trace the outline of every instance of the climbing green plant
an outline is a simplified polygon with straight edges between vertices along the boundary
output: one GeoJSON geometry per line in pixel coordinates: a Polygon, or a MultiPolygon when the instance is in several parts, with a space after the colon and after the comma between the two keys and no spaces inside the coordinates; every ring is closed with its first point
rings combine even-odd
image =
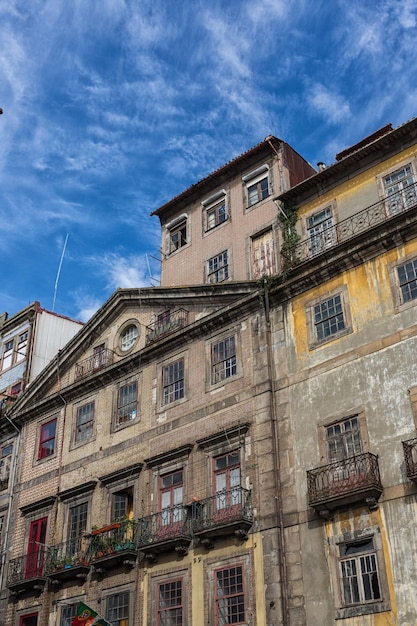
{"type": "Polygon", "coordinates": [[[295,204],[290,203],[281,204],[282,211],[279,211],[278,216],[282,229],[283,243],[281,249],[281,253],[284,259],[284,272],[288,272],[295,265],[300,261],[297,253],[296,246],[301,238],[297,232],[296,225],[298,220],[297,207],[295,204]]]}

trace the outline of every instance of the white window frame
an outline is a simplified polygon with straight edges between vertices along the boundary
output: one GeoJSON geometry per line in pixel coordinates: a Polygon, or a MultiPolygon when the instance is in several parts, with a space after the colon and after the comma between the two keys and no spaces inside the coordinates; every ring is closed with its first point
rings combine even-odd
{"type": "Polygon", "coordinates": [[[311,257],[318,255],[337,244],[337,237],[335,221],[335,210],[334,203],[330,203],[305,217],[305,226],[307,239],[308,255],[311,257]],[[314,220],[319,220],[316,224],[314,220]],[[321,220],[320,216],[323,216],[321,220]]]}
{"type": "Polygon", "coordinates": [[[181,250],[190,243],[190,229],[189,216],[186,214],[182,214],[171,221],[165,225],[166,233],[166,253],[168,256],[173,254],[181,250]],[[174,234],[181,231],[183,224],[185,227],[185,234],[184,238],[180,238],[177,245],[174,244],[172,238],[174,234]]]}
{"type": "Polygon", "coordinates": [[[230,275],[229,273],[230,261],[229,256],[229,252],[227,249],[223,251],[207,260],[206,265],[206,283],[213,284],[223,282],[229,279],[230,275]]]}
{"type": "Polygon", "coordinates": [[[246,208],[249,209],[271,196],[272,192],[272,187],[271,180],[269,165],[265,164],[242,177],[245,187],[246,208]],[[257,200],[251,201],[250,193],[249,189],[258,184],[265,179],[267,179],[267,194],[263,197],[259,197],[259,188],[257,191],[257,200]]]}
{"type": "Polygon", "coordinates": [[[226,190],[222,189],[219,193],[214,194],[202,202],[203,212],[203,230],[205,234],[211,232],[220,226],[226,223],[229,219],[227,196],[226,190]],[[224,218],[220,221],[218,218],[218,207],[220,207],[224,205],[224,213],[223,211],[224,218]],[[215,216],[213,225],[210,224],[210,216],[213,212],[215,216]]]}

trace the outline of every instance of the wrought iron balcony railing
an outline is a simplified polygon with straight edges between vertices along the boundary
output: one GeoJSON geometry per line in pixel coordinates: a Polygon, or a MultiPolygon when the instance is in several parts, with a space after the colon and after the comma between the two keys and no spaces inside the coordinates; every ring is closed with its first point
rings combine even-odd
{"type": "Polygon", "coordinates": [[[76,364],[75,371],[75,379],[76,381],[84,378],[112,364],[113,360],[113,351],[104,348],[98,352],[90,357],[76,364]]]}
{"type": "Polygon", "coordinates": [[[146,344],[149,344],[158,341],[184,327],[188,324],[188,311],[181,309],[176,309],[178,310],[168,312],[154,323],[146,327],[147,334],[146,335],[146,344]]]}
{"type": "Polygon", "coordinates": [[[307,471],[309,505],[317,509],[331,509],[362,500],[376,501],[382,492],[382,486],[379,472],[378,457],[370,453],[364,453],[307,471]]]}
{"type": "Polygon", "coordinates": [[[138,540],[140,549],[157,544],[172,544],[179,540],[186,540],[191,541],[191,519],[189,507],[180,505],[165,509],[163,511],[144,517],[138,520],[139,527],[138,536],[138,540]]]}
{"type": "Polygon", "coordinates": [[[417,438],[402,442],[406,467],[406,471],[407,477],[413,480],[417,480],[417,438]]]}
{"type": "Polygon", "coordinates": [[[138,533],[138,523],[132,519],[126,521],[116,522],[103,528],[92,531],[88,552],[91,562],[105,558],[108,560],[120,560],[125,557],[126,552],[132,553],[137,551],[138,533]]]}
{"type": "Polygon", "coordinates": [[[47,547],[46,553],[45,566],[44,568],[45,574],[49,576],[53,574],[59,573],[65,570],[81,568],[88,568],[89,562],[87,551],[87,543],[84,538],[80,538],[47,547]]]}
{"type": "Polygon", "coordinates": [[[245,535],[253,522],[253,509],[251,497],[251,491],[238,486],[228,491],[222,491],[213,496],[193,503],[192,506],[192,518],[193,532],[196,534],[206,534],[208,530],[212,536],[232,533],[245,535]]]}
{"type": "Polygon", "coordinates": [[[374,204],[369,206],[350,217],[301,241],[281,254],[293,265],[300,263],[325,252],[329,249],[392,218],[396,215],[410,210],[417,205],[417,182],[402,190],[385,198],[374,204]]]}
{"type": "Polygon", "coordinates": [[[9,562],[7,580],[7,587],[11,589],[24,588],[32,588],[46,580],[45,575],[46,549],[44,547],[40,547],[34,551],[10,560],[9,562]]]}

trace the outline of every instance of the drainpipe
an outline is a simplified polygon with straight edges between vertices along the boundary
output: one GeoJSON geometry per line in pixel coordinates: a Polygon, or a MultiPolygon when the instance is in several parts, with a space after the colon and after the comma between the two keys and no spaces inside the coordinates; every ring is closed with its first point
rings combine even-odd
{"type": "Polygon", "coordinates": [[[18,452],[20,444],[21,431],[10,419],[6,413],[3,415],[15,431],[17,434],[16,444],[14,447],[14,455],[11,474],[11,479],[9,487],[9,505],[7,515],[6,525],[3,543],[4,548],[1,555],[0,582],[0,594],[3,588],[3,575],[5,570],[5,566],[8,543],[8,538],[10,527],[12,507],[13,503],[15,479],[17,468],[17,464],[18,452]]]}
{"type": "Polygon", "coordinates": [[[276,497],[277,535],[279,551],[279,559],[280,579],[282,606],[282,626],[290,626],[289,605],[289,596],[286,555],[286,549],[284,531],[283,508],[283,502],[281,484],[280,451],[277,418],[276,387],[275,382],[270,315],[268,287],[267,281],[265,278],[263,282],[264,294],[264,304],[266,324],[266,341],[267,353],[268,375],[271,384],[270,401],[270,409],[273,443],[273,452],[274,472],[276,479],[276,497]]]}

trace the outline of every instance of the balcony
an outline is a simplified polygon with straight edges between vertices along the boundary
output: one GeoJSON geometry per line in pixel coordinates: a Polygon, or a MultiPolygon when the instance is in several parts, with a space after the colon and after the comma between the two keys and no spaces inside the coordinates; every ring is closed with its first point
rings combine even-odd
{"type": "Polygon", "coordinates": [[[31,591],[42,591],[46,583],[45,565],[46,555],[46,550],[43,548],[36,551],[10,560],[8,568],[7,582],[6,585],[11,592],[15,594],[31,591]]]}
{"type": "Polygon", "coordinates": [[[246,539],[247,534],[253,523],[253,509],[251,499],[251,491],[241,487],[237,487],[229,491],[220,492],[213,496],[192,504],[192,514],[193,534],[200,539],[200,543],[211,548],[213,539],[233,535],[241,539],[246,539]]]}
{"type": "Polygon", "coordinates": [[[98,352],[90,357],[76,364],[75,369],[75,381],[80,380],[87,377],[104,368],[112,364],[113,360],[113,351],[104,348],[98,352]]]}
{"type": "Polygon", "coordinates": [[[406,467],[406,475],[410,480],[417,481],[417,438],[402,442],[406,467]]]}
{"type": "Polygon", "coordinates": [[[52,584],[57,585],[65,581],[72,580],[84,581],[87,577],[89,570],[89,560],[86,551],[87,548],[85,539],[80,539],[62,543],[48,547],[46,554],[45,566],[44,568],[45,574],[52,582],[52,584]]]}
{"type": "Polygon", "coordinates": [[[417,182],[402,190],[360,211],[352,216],[301,241],[282,253],[292,266],[324,253],[329,249],[350,239],[392,218],[413,208],[417,205],[417,182]]]}
{"type": "Polygon", "coordinates": [[[123,565],[133,567],[137,559],[138,523],[132,520],[116,522],[100,529],[92,530],[88,554],[89,558],[96,571],[102,573],[106,571],[123,565]]]}
{"type": "Polygon", "coordinates": [[[174,551],[181,555],[187,554],[192,538],[190,508],[183,505],[165,509],[161,512],[139,519],[139,534],[138,536],[140,552],[150,561],[155,561],[158,555],[163,552],[174,551]]]}
{"type": "Polygon", "coordinates": [[[308,504],[315,509],[325,518],[330,511],[357,503],[364,503],[372,509],[377,508],[377,502],[383,490],[380,478],[378,462],[378,457],[370,453],[365,453],[307,471],[308,489],[308,504]]]}
{"type": "Polygon", "coordinates": [[[153,324],[146,327],[146,345],[156,342],[174,333],[188,324],[188,311],[181,309],[177,309],[177,310],[160,315],[158,320],[153,324]]]}

